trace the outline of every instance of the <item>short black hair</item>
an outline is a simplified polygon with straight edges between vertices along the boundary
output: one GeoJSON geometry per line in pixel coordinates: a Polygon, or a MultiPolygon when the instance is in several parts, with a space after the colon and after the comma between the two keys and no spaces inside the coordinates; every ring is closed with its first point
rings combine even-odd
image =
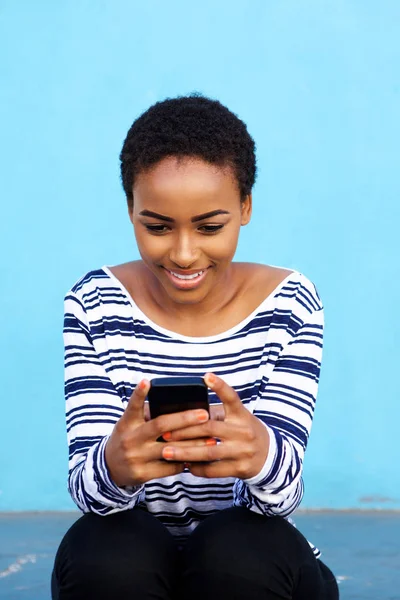
{"type": "Polygon", "coordinates": [[[149,168],[168,156],[200,158],[211,164],[231,167],[237,179],[241,200],[250,194],[256,178],[255,142],[248,132],[245,123],[220,102],[197,93],[186,96],[180,96],[155,103],[134,121],[128,132],[120,154],[122,183],[127,199],[129,208],[133,207],[133,189],[135,178],[140,172],[149,168]]]}

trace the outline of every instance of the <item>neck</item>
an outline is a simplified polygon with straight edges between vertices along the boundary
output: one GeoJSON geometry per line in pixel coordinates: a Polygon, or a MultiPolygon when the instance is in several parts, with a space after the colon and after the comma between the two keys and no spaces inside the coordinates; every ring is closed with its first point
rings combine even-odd
{"type": "Polygon", "coordinates": [[[236,280],[235,269],[233,264],[228,268],[221,276],[217,283],[209,294],[198,302],[176,302],[168,295],[163,287],[155,276],[144,266],[147,272],[148,292],[151,302],[161,311],[168,314],[172,319],[176,320],[189,322],[200,318],[205,319],[214,316],[224,309],[232,300],[237,295],[238,289],[238,284],[236,280]]]}

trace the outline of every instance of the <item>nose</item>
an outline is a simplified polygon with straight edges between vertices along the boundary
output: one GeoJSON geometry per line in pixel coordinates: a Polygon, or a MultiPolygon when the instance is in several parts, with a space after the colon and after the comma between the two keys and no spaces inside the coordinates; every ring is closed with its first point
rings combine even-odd
{"type": "Polygon", "coordinates": [[[170,252],[170,260],[182,269],[189,268],[196,262],[199,256],[199,250],[196,246],[195,240],[193,240],[193,237],[186,233],[181,233],[176,238],[170,252]]]}

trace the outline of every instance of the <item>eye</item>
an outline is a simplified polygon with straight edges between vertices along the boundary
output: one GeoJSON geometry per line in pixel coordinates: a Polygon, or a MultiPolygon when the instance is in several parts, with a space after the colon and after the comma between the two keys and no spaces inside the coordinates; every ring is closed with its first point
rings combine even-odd
{"type": "Polygon", "coordinates": [[[166,233],[169,229],[166,225],[158,224],[151,225],[149,224],[145,224],[146,229],[151,232],[154,233],[159,234],[166,233]]]}
{"type": "Polygon", "coordinates": [[[217,225],[204,225],[198,228],[202,231],[202,232],[207,234],[211,234],[215,233],[223,228],[224,226],[223,224],[219,224],[217,225]]]}

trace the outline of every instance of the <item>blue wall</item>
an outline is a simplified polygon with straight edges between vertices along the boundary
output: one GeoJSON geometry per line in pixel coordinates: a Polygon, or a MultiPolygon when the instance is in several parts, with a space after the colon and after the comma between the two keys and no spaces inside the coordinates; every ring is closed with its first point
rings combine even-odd
{"type": "Polygon", "coordinates": [[[370,0],[204,0],[200,2],[139,0],[49,1],[3,0],[0,15],[0,112],[2,120],[1,171],[1,335],[0,510],[67,509],[73,506],[66,492],[67,455],[63,399],[62,303],[65,292],[86,270],[138,257],[119,180],[118,155],[125,133],[135,117],[157,99],[197,90],[220,99],[245,120],[258,145],[259,177],[255,192],[255,212],[252,226],[244,229],[237,258],[297,268],[316,282],[326,307],[326,343],[317,412],[305,464],[306,494],[303,507],[361,508],[366,507],[400,508],[398,353],[399,243],[400,3],[396,0],[381,3],[370,0]]]}

